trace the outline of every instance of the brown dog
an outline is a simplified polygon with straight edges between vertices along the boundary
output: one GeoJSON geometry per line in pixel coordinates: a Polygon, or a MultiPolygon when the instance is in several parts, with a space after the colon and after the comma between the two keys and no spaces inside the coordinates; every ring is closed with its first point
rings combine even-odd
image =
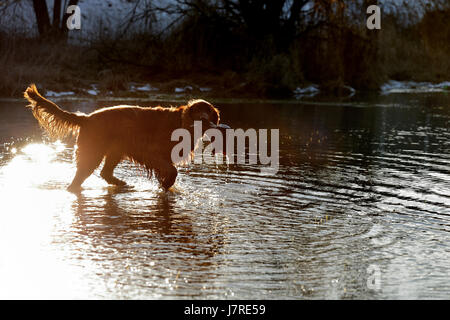
{"type": "MultiPolygon", "coordinates": [[[[51,137],[61,139],[70,134],[77,136],[76,162],[77,166],[76,175],[67,190],[74,191],[79,190],[82,184],[101,163],[104,158],[105,162],[101,175],[108,183],[118,185],[126,184],[113,176],[113,170],[121,160],[128,159],[143,166],[149,175],[154,174],[163,188],[167,190],[174,184],[178,172],[171,159],[171,151],[177,142],[171,140],[171,133],[178,128],[183,128],[188,130],[194,138],[193,129],[194,121],[202,121],[203,132],[219,124],[219,111],[211,104],[203,100],[192,100],[187,105],[176,108],[125,106],[118,106],[99,109],[88,115],[80,113],[73,113],[65,111],[39,94],[35,85],[31,85],[26,89],[24,96],[29,102],[34,116],[51,137]]],[[[198,141],[191,141],[192,153],[198,141]]]]}

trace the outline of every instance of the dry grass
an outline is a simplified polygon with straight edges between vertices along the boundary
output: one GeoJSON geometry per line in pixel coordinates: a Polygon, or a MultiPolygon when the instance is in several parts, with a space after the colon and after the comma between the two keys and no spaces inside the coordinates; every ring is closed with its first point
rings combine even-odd
{"type": "Polygon", "coordinates": [[[395,17],[388,17],[384,19],[383,27],[381,33],[379,46],[382,71],[390,78],[398,80],[408,80],[437,82],[450,79],[450,33],[450,25],[447,20],[450,15],[450,10],[445,11],[428,12],[421,21],[416,25],[405,27],[398,24],[395,17]]]}
{"type": "Polygon", "coordinates": [[[4,35],[0,35],[0,68],[2,71],[0,74],[0,95],[5,96],[17,97],[21,95],[28,84],[35,83],[46,84],[47,87],[56,90],[66,90],[85,85],[82,79],[93,77],[91,70],[92,62],[91,58],[86,52],[86,48],[57,43],[42,42],[36,39],[31,39],[15,37],[8,37],[4,35]]]}

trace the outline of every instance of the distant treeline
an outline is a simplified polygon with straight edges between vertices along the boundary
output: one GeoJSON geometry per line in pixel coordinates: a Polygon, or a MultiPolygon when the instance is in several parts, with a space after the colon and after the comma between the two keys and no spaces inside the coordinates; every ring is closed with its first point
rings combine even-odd
{"type": "MultiPolygon", "coordinates": [[[[222,95],[243,95],[263,97],[289,97],[295,88],[307,83],[318,83],[329,95],[343,95],[347,85],[361,90],[375,90],[387,79],[426,81],[450,80],[450,6],[445,0],[425,1],[413,8],[406,6],[382,13],[382,30],[367,30],[366,25],[366,7],[379,1],[325,0],[173,0],[158,6],[153,1],[134,0],[141,10],[129,16],[129,23],[113,36],[100,33],[82,45],[69,44],[63,25],[66,15],[58,15],[63,21],[51,21],[48,15],[43,14],[42,1],[33,0],[39,28],[40,38],[27,39],[26,35],[0,34],[0,67],[7,72],[0,74],[0,95],[16,95],[30,82],[41,82],[59,88],[81,86],[98,81],[101,89],[115,91],[126,91],[129,81],[157,83],[170,89],[174,82],[196,83],[219,89],[222,95]],[[144,20],[156,22],[162,15],[176,17],[162,29],[153,27],[153,22],[139,32],[130,32],[130,25],[144,20]],[[45,26],[39,25],[44,20],[45,26]]],[[[65,10],[60,1],[55,0],[54,10],[65,10]]]]}

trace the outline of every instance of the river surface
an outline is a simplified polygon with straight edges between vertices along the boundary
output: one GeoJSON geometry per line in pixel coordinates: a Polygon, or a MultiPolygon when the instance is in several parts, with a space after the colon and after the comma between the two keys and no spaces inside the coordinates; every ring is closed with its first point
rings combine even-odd
{"type": "MultiPolygon", "coordinates": [[[[194,164],[181,168],[174,188],[165,193],[138,168],[127,162],[121,163],[114,173],[130,185],[122,188],[109,186],[100,178],[98,169],[84,184],[80,194],[65,191],[76,170],[72,160],[73,142],[54,142],[45,138],[23,101],[0,101],[0,298],[190,299],[449,299],[450,292],[450,95],[441,93],[394,94],[334,103],[303,104],[290,102],[217,101],[223,121],[234,128],[279,129],[279,169],[275,175],[261,172],[261,165],[213,164],[194,164]]],[[[89,112],[101,106],[112,106],[116,101],[58,101],[67,110],[89,112]]],[[[129,104],[156,105],[150,102],[127,102],[129,104]]]]}

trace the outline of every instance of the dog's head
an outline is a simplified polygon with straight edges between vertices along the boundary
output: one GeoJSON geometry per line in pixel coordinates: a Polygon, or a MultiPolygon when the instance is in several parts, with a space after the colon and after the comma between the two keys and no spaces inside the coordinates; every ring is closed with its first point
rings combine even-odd
{"type": "Polygon", "coordinates": [[[210,103],[204,100],[199,99],[189,101],[183,112],[183,126],[186,128],[193,128],[195,121],[201,121],[202,125],[202,131],[205,131],[210,128],[215,128],[219,123],[220,119],[219,110],[210,103]]]}
{"type": "MultiPolygon", "coordinates": [[[[219,124],[220,118],[219,110],[210,103],[206,101],[201,99],[189,101],[183,112],[183,127],[191,131],[194,131],[194,126],[196,121],[201,121],[202,135],[209,129],[214,129],[219,130],[223,137],[224,145],[219,148],[221,149],[214,149],[214,153],[220,152],[226,154],[226,130],[231,128],[225,124],[219,124]]],[[[196,148],[198,141],[193,141],[194,149],[196,148]]]]}

